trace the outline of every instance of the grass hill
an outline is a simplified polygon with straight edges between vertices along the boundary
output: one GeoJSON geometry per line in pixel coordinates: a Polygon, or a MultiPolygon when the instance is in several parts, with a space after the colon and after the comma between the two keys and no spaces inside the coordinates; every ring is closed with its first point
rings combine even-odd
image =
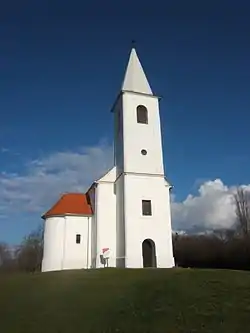
{"type": "Polygon", "coordinates": [[[98,332],[159,333],[224,332],[231,333],[250,332],[250,272],[222,270],[162,269],[129,270],[107,269],[100,270],[71,271],[37,274],[1,274],[0,279],[0,331],[4,333],[65,333],[98,332]]]}

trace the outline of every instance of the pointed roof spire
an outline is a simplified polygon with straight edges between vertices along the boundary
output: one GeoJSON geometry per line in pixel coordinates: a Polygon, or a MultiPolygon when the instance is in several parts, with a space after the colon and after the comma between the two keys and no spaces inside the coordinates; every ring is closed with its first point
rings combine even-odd
{"type": "Polygon", "coordinates": [[[130,91],[147,94],[152,95],[153,95],[153,93],[151,89],[143,69],[134,47],[133,47],[130,54],[129,60],[126,71],[122,87],[122,91],[130,91]]]}

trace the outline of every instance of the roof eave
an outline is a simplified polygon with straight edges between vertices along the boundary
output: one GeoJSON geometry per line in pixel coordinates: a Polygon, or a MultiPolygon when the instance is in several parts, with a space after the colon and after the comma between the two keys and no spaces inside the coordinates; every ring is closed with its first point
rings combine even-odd
{"type": "Polygon", "coordinates": [[[47,215],[45,214],[40,217],[45,220],[48,218],[53,217],[59,217],[74,216],[87,217],[91,217],[93,216],[93,212],[90,214],[84,214],[70,213],[54,214],[50,214],[47,215]]]}

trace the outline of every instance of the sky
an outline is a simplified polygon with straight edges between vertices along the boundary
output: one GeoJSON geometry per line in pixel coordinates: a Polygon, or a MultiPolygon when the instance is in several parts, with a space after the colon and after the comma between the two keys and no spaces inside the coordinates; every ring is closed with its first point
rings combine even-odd
{"type": "Polygon", "coordinates": [[[234,220],[233,193],[240,184],[250,189],[250,152],[249,148],[250,92],[250,5],[248,0],[229,1],[128,1],[124,2],[106,1],[92,1],[89,5],[82,1],[24,1],[10,0],[1,5],[0,18],[0,241],[16,244],[40,223],[40,217],[64,192],[83,191],[113,163],[113,119],[110,110],[121,86],[132,40],[136,40],[136,49],[154,93],[162,97],[160,106],[166,176],[173,185],[172,196],[172,222],[174,230],[206,230],[212,228],[232,227],[234,220]]]}

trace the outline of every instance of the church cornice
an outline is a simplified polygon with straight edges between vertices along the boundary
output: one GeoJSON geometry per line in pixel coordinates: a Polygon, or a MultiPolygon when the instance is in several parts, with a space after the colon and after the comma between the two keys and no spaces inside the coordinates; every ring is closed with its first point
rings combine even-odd
{"type": "Polygon", "coordinates": [[[121,172],[116,179],[115,182],[123,175],[130,175],[149,177],[158,177],[162,178],[166,179],[165,178],[164,174],[157,174],[145,173],[129,172],[121,172]]]}
{"type": "Polygon", "coordinates": [[[132,175],[148,177],[156,177],[154,178],[158,177],[163,178],[165,180],[166,186],[168,186],[171,190],[173,187],[173,185],[171,185],[167,178],[164,174],[156,174],[144,173],[128,172],[123,172],[119,174],[114,183],[117,182],[118,179],[123,175],[132,175]]]}
{"type": "Polygon", "coordinates": [[[149,97],[157,99],[161,100],[159,99],[163,98],[160,96],[148,94],[147,93],[137,92],[129,90],[122,90],[122,93],[129,93],[137,95],[149,97]]]}
{"type": "Polygon", "coordinates": [[[116,105],[120,98],[124,93],[128,93],[136,95],[149,97],[157,99],[160,101],[163,98],[160,96],[152,95],[144,93],[137,92],[126,90],[121,90],[117,96],[114,103],[113,104],[110,112],[113,113],[115,109],[116,105]]]}

